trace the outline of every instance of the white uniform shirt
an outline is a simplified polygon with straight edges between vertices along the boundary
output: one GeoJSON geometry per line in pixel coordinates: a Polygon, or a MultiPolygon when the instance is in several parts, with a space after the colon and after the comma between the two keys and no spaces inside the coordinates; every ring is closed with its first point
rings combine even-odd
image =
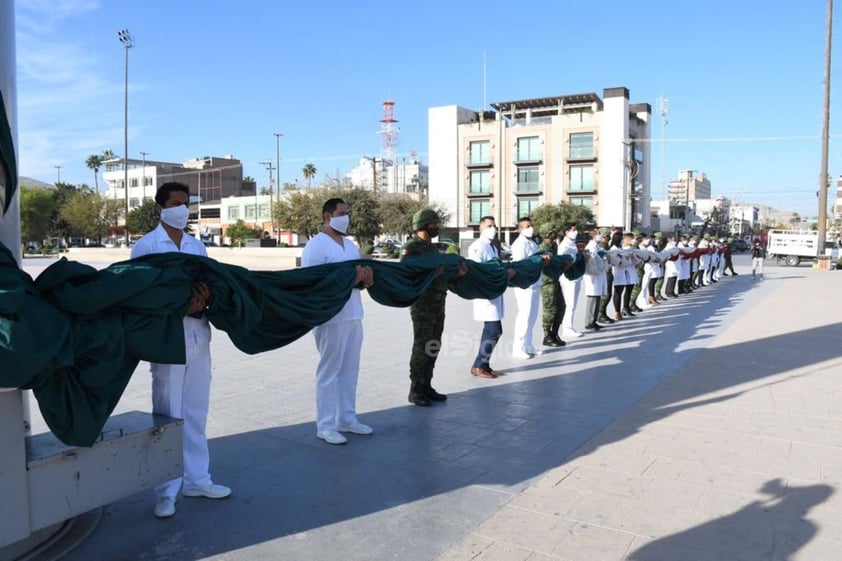
{"type": "MultiPolygon", "coordinates": [[[[341,246],[326,233],[320,232],[307,243],[302,253],[301,260],[302,267],[307,267],[331,263],[360,259],[360,251],[350,238],[342,237],[343,245],[341,246]]],[[[332,318],[326,324],[363,319],[363,309],[359,289],[353,289],[350,297],[343,308],[332,318]]]]}
{"type": "MultiPolygon", "coordinates": [[[[501,295],[491,300],[477,299],[473,300],[474,321],[502,321],[504,314],[503,296],[501,295]]],[[[468,254],[468,258],[473,261],[482,263],[500,259],[499,258],[498,252],[488,239],[481,237],[469,245],[468,254]]]]}
{"type": "MultiPolygon", "coordinates": [[[[511,245],[512,256],[512,260],[515,261],[526,259],[539,252],[538,245],[533,239],[527,238],[520,234],[511,245]]],[[[536,289],[540,287],[541,279],[540,274],[536,282],[531,287],[536,289]]]]}
{"type": "MultiPolygon", "coordinates": [[[[175,244],[169,236],[163,226],[159,224],[156,228],[139,239],[132,248],[131,255],[132,259],[145,255],[172,252],[178,252],[207,257],[207,251],[203,243],[186,233],[182,235],[180,247],[175,244]]],[[[206,317],[196,318],[187,316],[183,319],[186,344],[196,344],[209,343],[211,338],[210,326],[206,317]]]]}
{"type": "MultiPolygon", "coordinates": [[[[648,273],[650,278],[660,278],[664,275],[660,264],[650,260],[644,266],[644,273],[648,273]]],[[[655,257],[658,253],[656,249],[653,244],[648,245],[645,249],[654,255],[655,257]]]]}
{"type": "Polygon", "coordinates": [[[586,268],[586,273],[583,277],[583,282],[586,296],[601,296],[607,293],[607,271],[608,263],[597,254],[601,249],[595,240],[590,240],[584,249],[590,253],[591,257],[586,268]]]}

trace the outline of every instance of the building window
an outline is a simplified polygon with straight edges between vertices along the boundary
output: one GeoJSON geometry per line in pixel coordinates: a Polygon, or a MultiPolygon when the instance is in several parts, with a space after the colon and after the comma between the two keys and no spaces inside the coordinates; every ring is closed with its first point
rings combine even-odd
{"type": "Polygon", "coordinates": [[[139,199],[137,198],[130,198],[129,201],[129,207],[133,209],[138,207],[139,205],[139,199]]]}
{"type": "Polygon", "coordinates": [[[589,197],[570,197],[570,204],[578,206],[581,206],[589,208],[593,208],[593,197],[587,196],[589,197]]]}
{"type": "Polygon", "coordinates": [[[236,220],[240,218],[240,208],[236,206],[232,206],[228,208],[228,219],[231,220],[236,220]]]}
{"type": "Polygon", "coordinates": [[[540,161],[541,157],[539,137],[535,136],[533,137],[525,137],[517,139],[517,161],[540,161]]]}
{"type": "Polygon", "coordinates": [[[519,217],[530,216],[541,204],[538,197],[522,197],[518,199],[517,206],[517,216],[519,217]]]}
{"type": "Polygon", "coordinates": [[[268,204],[260,204],[259,207],[259,217],[262,218],[270,218],[270,205],[268,204]]]}
{"type": "Polygon", "coordinates": [[[249,204],[248,203],[245,207],[245,218],[250,219],[255,219],[256,212],[256,208],[255,205],[249,204]]]}
{"type": "Polygon", "coordinates": [[[539,170],[537,166],[531,166],[529,167],[522,167],[518,169],[517,174],[518,174],[516,191],[519,193],[526,192],[536,192],[540,190],[539,185],[539,170]]]}
{"type": "Polygon", "coordinates": [[[472,200],[470,203],[470,223],[474,224],[479,223],[482,217],[490,215],[490,202],[487,198],[482,200],[472,200]]]}
{"type": "Polygon", "coordinates": [[[486,170],[487,171],[470,171],[470,193],[486,193],[490,192],[490,172],[486,170]]]}
{"type": "Polygon", "coordinates": [[[490,141],[474,141],[469,143],[470,149],[470,158],[469,165],[487,165],[491,163],[490,154],[490,141]]]}
{"type": "Polygon", "coordinates": [[[588,132],[586,133],[574,133],[569,135],[569,159],[590,159],[594,158],[593,132],[588,132]]]}
{"type": "Polygon", "coordinates": [[[137,178],[134,178],[130,179],[130,187],[138,187],[138,180],[137,178]]]}
{"type": "Polygon", "coordinates": [[[153,183],[153,178],[151,177],[144,177],[144,186],[151,186],[153,183]]]}
{"type": "Polygon", "coordinates": [[[580,166],[569,166],[569,176],[568,191],[594,191],[593,174],[593,166],[589,165],[584,165],[580,166]]]}

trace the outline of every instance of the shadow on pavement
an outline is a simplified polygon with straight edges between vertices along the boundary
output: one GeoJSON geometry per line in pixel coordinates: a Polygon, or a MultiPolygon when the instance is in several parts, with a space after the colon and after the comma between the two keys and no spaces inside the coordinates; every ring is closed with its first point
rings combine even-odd
{"type": "Polygon", "coordinates": [[[737,559],[741,561],[785,561],[810,541],[820,529],[806,518],[810,510],[826,500],[834,493],[833,489],[826,485],[813,485],[801,487],[786,486],[781,480],[773,480],[766,483],[759,492],[770,496],[766,501],[753,501],[734,513],[649,543],[629,554],[628,561],[661,561],[671,559],[679,559],[687,561],[737,559]]]}
{"type": "MultiPolygon", "coordinates": [[[[600,438],[598,446],[630,436],[646,424],[699,404],[728,399],[739,392],[694,403],[672,404],[838,356],[838,341],[842,340],[842,323],[704,351],[700,332],[753,286],[749,280],[720,283],[718,288],[686,296],[686,305],[699,306],[681,320],[682,303],[652,310],[607,330],[636,344],[634,348],[618,350],[582,343],[582,349],[597,351],[570,358],[556,352],[544,365],[548,372],[544,377],[518,381],[515,373],[487,385],[452,394],[446,403],[429,408],[402,406],[361,415],[361,420],[377,429],[373,437],[352,437],[346,446],[331,446],[315,439],[313,422],[271,427],[211,439],[212,472],[216,481],[233,487],[234,495],[227,500],[179,499],[177,516],[164,522],[151,517],[152,497],[146,492],[109,506],[100,530],[67,559],[200,559],[217,555],[224,559],[386,559],[431,559],[476,526],[544,472],[589,449],[584,444],[689,360],[698,361],[704,374],[678,387],[669,403],[654,401],[627,431],[600,438]],[[553,369],[561,364],[578,368],[561,374],[553,369]],[[809,344],[815,353],[796,352],[809,344]]],[[[827,498],[832,490],[824,485],[782,491],[776,482],[766,485],[782,517],[827,498]]],[[[765,508],[758,502],[729,517],[665,539],[692,541],[721,530],[736,531],[740,523],[765,508]]],[[[657,542],[640,549],[635,559],[660,559],[657,542]]],[[[802,524],[788,539],[797,544],[813,535],[802,524]]]]}

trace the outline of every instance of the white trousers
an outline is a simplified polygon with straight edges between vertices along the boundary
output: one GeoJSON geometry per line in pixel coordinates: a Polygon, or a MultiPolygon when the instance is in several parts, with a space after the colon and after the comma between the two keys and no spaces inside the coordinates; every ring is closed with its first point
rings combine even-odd
{"type": "Polygon", "coordinates": [[[316,344],[320,357],[316,373],[316,423],[318,432],[336,430],[339,426],[356,424],[356,390],[359,371],[360,354],[363,337],[362,320],[351,320],[321,325],[313,329],[316,344]]]}
{"type": "Polygon", "coordinates": [[[535,285],[528,288],[513,288],[518,310],[514,326],[514,332],[513,353],[526,352],[528,353],[534,350],[532,339],[532,332],[538,316],[540,296],[540,285],[535,285]]]}
{"type": "Polygon", "coordinates": [[[212,481],[209,472],[209,454],[206,433],[206,424],[209,406],[211,378],[211,360],[209,342],[197,343],[186,342],[187,365],[151,364],[153,412],[183,419],[183,476],[154,487],[158,497],[168,496],[176,497],[183,483],[186,488],[195,488],[210,485],[212,481]]]}
{"type": "Polygon", "coordinates": [[[562,274],[561,279],[561,287],[565,305],[565,312],[562,321],[562,329],[573,329],[573,322],[575,307],[578,302],[581,283],[581,278],[576,280],[570,280],[562,274]]]}
{"type": "Polygon", "coordinates": [[[752,272],[754,275],[756,271],[757,274],[763,275],[764,257],[752,257],[752,272]]]}

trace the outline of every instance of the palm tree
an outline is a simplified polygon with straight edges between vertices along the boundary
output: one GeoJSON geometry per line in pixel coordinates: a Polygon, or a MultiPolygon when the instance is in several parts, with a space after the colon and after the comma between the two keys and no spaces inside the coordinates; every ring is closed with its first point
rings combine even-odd
{"type": "Polygon", "coordinates": [[[103,161],[108,160],[115,159],[116,155],[112,150],[108,149],[103,151],[101,156],[103,160],[103,161]]]}
{"type": "Polygon", "coordinates": [[[88,156],[86,162],[86,166],[94,172],[96,192],[99,193],[98,184],[98,172],[105,158],[104,159],[103,155],[92,154],[88,156]]]}
{"type": "Polygon", "coordinates": [[[311,163],[307,163],[302,170],[302,173],[305,179],[307,179],[308,185],[308,190],[311,185],[311,179],[315,176],[317,172],[317,168],[311,163]]]}

